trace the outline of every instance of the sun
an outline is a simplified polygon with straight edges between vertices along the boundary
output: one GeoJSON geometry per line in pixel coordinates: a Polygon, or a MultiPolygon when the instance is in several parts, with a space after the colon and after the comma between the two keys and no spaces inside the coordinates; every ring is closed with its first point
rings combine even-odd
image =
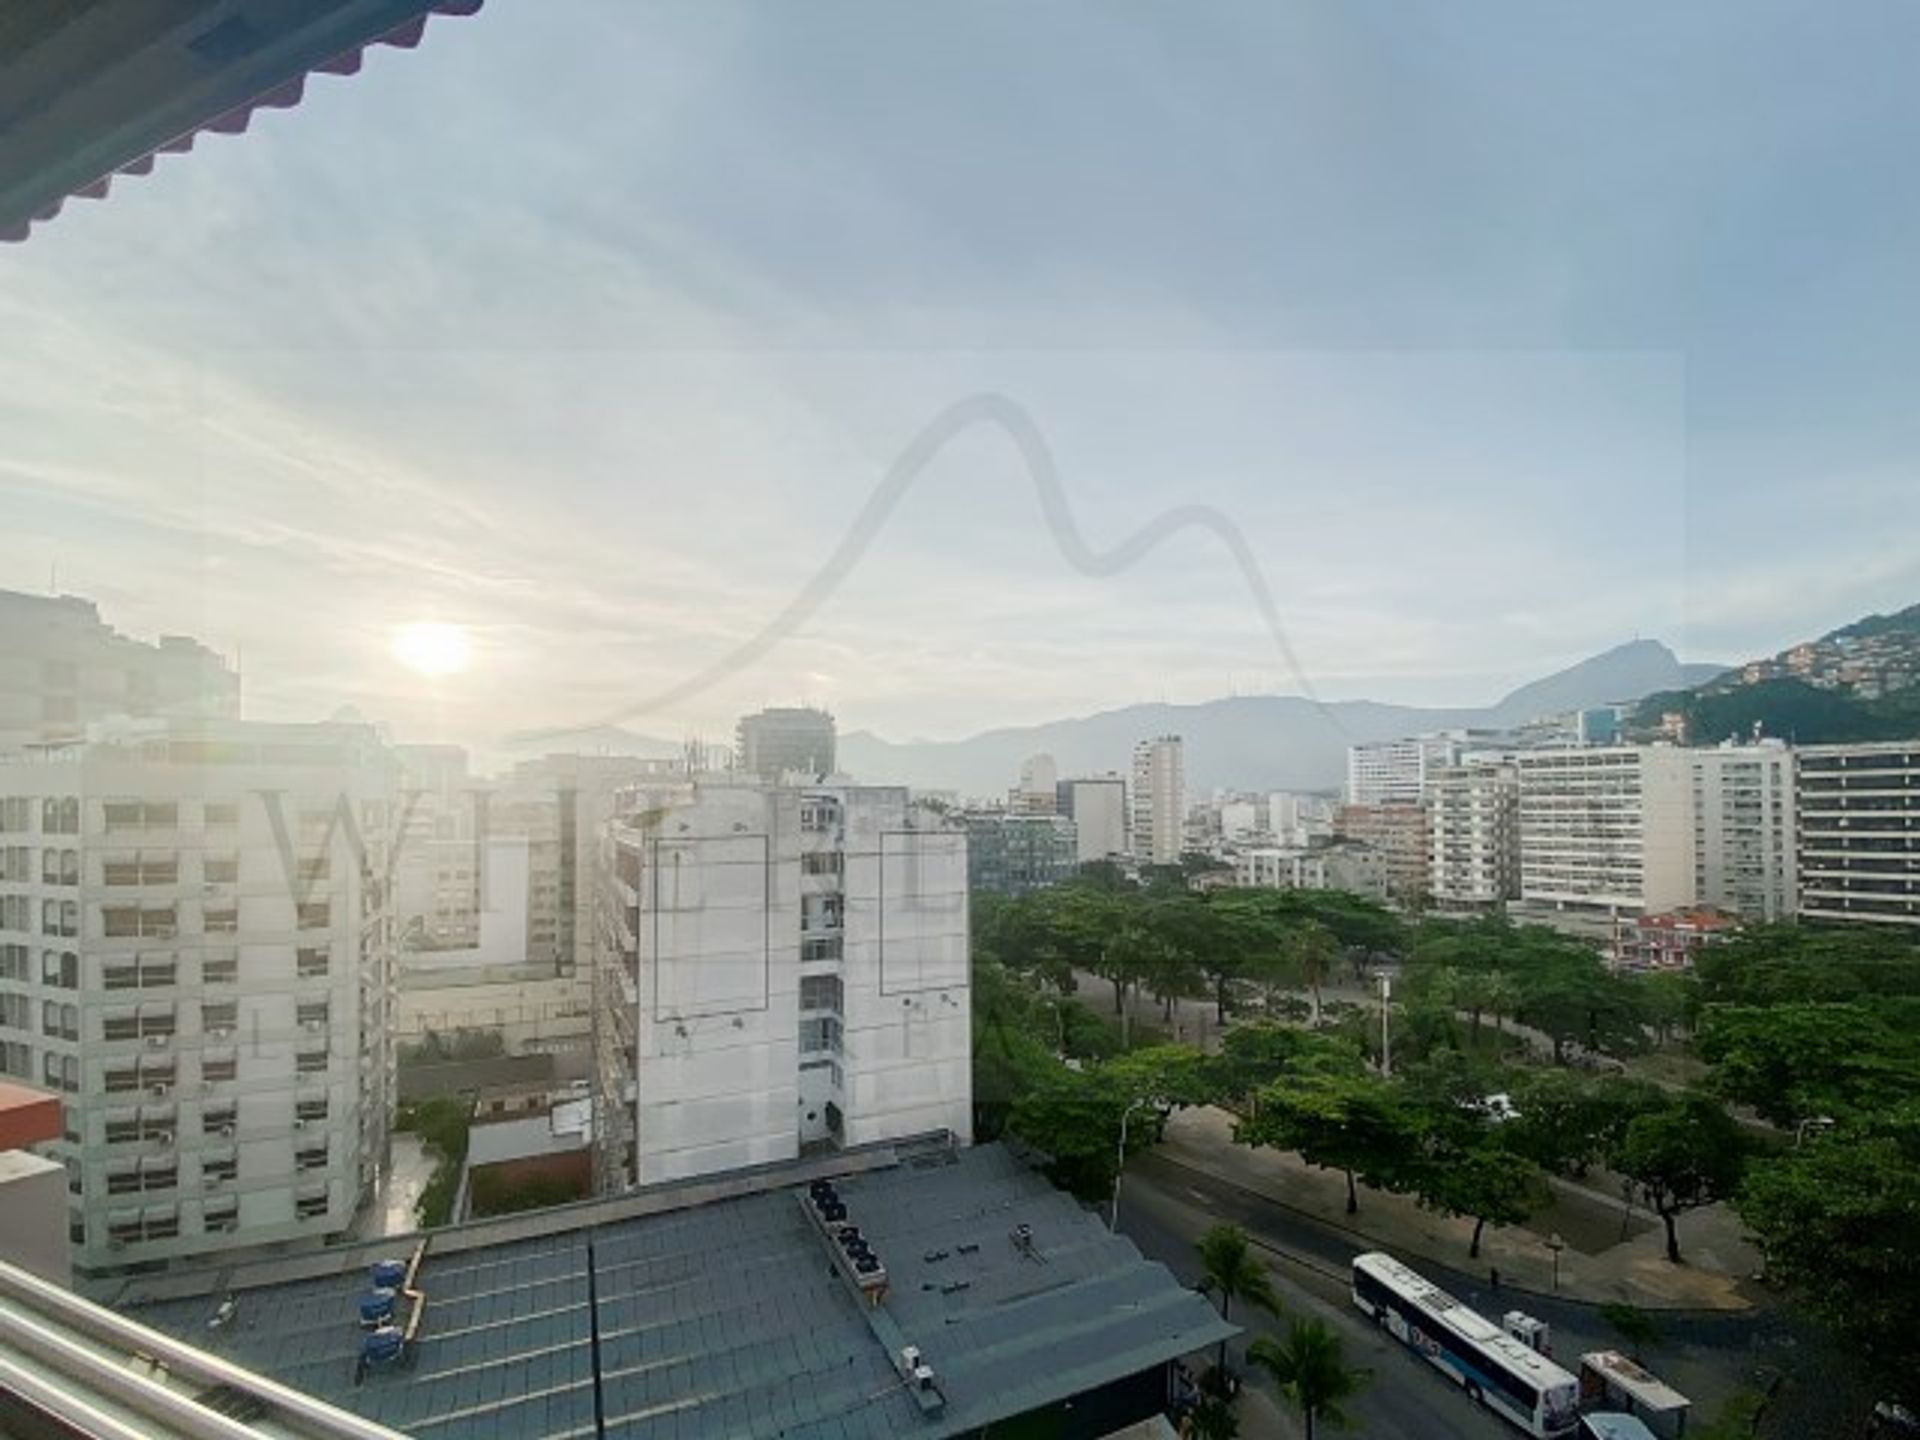
{"type": "Polygon", "coordinates": [[[419,621],[397,626],[392,635],[389,650],[397,661],[421,675],[431,677],[451,675],[467,668],[472,658],[472,643],[467,630],[460,625],[431,621],[419,621]]]}

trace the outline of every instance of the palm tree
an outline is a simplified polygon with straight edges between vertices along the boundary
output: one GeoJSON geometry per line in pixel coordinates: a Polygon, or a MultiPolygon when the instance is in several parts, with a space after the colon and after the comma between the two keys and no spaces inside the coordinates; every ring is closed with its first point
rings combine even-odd
{"type": "MultiPolygon", "coordinates": [[[[1222,1224],[1211,1228],[1196,1245],[1203,1266],[1200,1290],[1217,1297],[1223,1321],[1230,1319],[1231,1305],[1235,1299],[1242,1299],[1270,1314],[1279,1314],[1279,1301],[1266,1267],[1251,1252],[1246,1234],[1236,1226],[1222,1224]]],[[[1226,1370],[1226,1342],[1224,1338],[1220,1343],[1218,1367],[1223,1377],[1226,1370]]]]}
{"type": "Polygon", "coordinates": [[[1321,1015],[1320,987],[1331,978],[1341,952],[1338,940],[1324,924],[1309,919],[1295,931],[1289,943],[1290,956],[1301,983],[1311,992],[1313,1005],[1312,1022],[1317,1028],[1321,1015]]]}
{"type": "Polygon", "coordinates": [[[1313,1440],[1317,1418],[1340,1428],[1348,1423],[1340,1404],[1355,1394],[1368,1377],[1368,1371],[1347,1366],[1341,1339],[1327,1323],[1317,1317],[1291,1323],[1283,1341],[1260,1335],[1248,1348],[1248,1361],[1267,1372],[1283,1395],[1287,1396],[1303,1412],[1307,1440],[1313,1440]]]}

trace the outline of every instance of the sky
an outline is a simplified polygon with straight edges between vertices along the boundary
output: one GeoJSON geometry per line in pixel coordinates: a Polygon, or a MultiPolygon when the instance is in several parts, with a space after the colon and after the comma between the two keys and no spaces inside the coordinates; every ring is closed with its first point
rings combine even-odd
{"type": "Polygon", "coordinates": [[[1140,702],[1271,692],[1468,705],[1638,635],[1664,640],[1688,659],[1735,661],[1920,598],[1920,363],[1920,91],[1910,83],[1920,9],[1898,0],[1568,6],[1269,0],[1204,4],[492,1],[472,19],[436,18],[418,51],[375,51],[359,76],[314,78],[303,103],[120,182],[0,253],[0,584],[85,594],[132,634],[192,633],[241,662],[249,715],[309,720],[350,705],[405,740],[491,745],[504,733],[613,722],[664,738],[726,738],[742,710],[807,701],[890,738],[947,737],[1140,702]],[[909,478],[894,469],[935,418],[982,395],[1032,427],[1093,559],[1197,505],[1220,519],[1099,566],[1048,522],[1030,460],[990,418],[959,426],[909,478]],[[472,658],[457,674],[422,676],[391,653],[398,626],[460,626],[472,658]],[[1282,628],[1268,627],[1224,532],[1255,560],[1282,628]]]}

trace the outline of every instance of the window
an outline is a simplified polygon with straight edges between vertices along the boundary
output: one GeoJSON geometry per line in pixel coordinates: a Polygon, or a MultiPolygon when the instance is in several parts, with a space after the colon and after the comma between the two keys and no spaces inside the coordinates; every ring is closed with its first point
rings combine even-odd
{"type": "Polygon", "coordinates": [[[842,982],[838,975],[802,976],[800,983],[799,1007],[803,1010],[830,1010],[838,1012],[842,1007],[842,982]]]}
{"type": "Polygon", "coordinates": [[[143,1222],[143,1239],[150,1241],[176,1238],[179,1233],[179,1223],[177,1211],[169,1210],[147,1216],[143,1222]]]}
{"type": "Polygon", "coordinates": [[[171,939],[177,935],[177,907],[166,905],[141,907],[127,906],[109,906],[102,909],[103,934],[108,938],[142,937],[171,939]]]}
{"type": "Polygon", "coordinates": [[[216,1182],[231,1182],[237,1178],[237,1155],[231,1152],[223,1154],[203,1156],[201,1164],[201,1172],[203,1181],[211,1183],[216,1182]]]}
{"type": "Polygon", "coordinates": [[[76,1004],[47,1001],[43,1003],[42,1022],[42,1031],[47,1037],[69,1040],[79,1040],[79,1008],[76,1004]]]}
{"type": "Polygon", "coordinates": [[[208,906],[203,909],[203,931],[208,934],[230,934],[238,932],[238,908],[232,904],[217,906],[208,906]]]}
{"type": "Polygon", "coordinates": [[[107,1172],[107,1191],[108,1195],[136,1193],[141,1189],[141,1176],[136,1164],[122,1164],[110,1167],[107,1172]]]}
{"type": "Polygon", "coordinates": [[[302,947],[297,951],[296,962],[296,978],[305,979],[325,978],[330,972],[330,949],[323,947],[302,947]]]}
{"type": "Polygon", "coordinates": [[[841,1047],[841,1027],[838,1019],[831,1017],[813,1017],[800,1020],[799,1028],[799,1049],[802,1054],[812,1054],[824,1052],[837,1053],[841,1047]]]}
{"type": "Polygon", "coordinates": [[[108,1011],[102,1015],[102,1039],[109,1042],[136,1039],[140,1034],[138,1012],[133,1010],[108,1011]]]}
{"type": "Polygon", "coordinates": [[[295,1160],[296,1171],[307,1171],[326,1168],[329,1157],[327,1144],[323,1141],[296,1151],[295,1160]]]}
{"type": "Polygon", "coordinates": [[[139,984],[142,989],[174,986],[177,980],[177,965],[175,957],[171,954],[159,955],[142,954],[139,958],[139,984]]]}
{"type": "Polygon", "coordinates": [[[124,1093],[136,1091],[140,1088],[140,1076],[137,1066],[123,1065],[118,1067],[108,1067],[104,1073],[103,1088],[108,1093],[124,1093]]]}
{"type": "Polygon", "coordinates": [[[331,923],[330,905],[327,901],[298,905],[297,910],[297,928],[302,929],[316,929],[327,928],[331,923]]]}
{"type": "Polygon", "coordinates": [[[843,854],[839,851],[810,851],[802,855],[802,873],[808,875],[841,875],[843,867],[843,854]]]}
{"type": "Polygon", "coordinates": [[[323,1073],[327,1070],[330,1056],[325,1049],[299,1052],[296,1056],[296,1073],[303,1074],[323,1073]]]}
{"type": "Polygon", "coordinates": [[[838,961],[842,958],[843,942],[841,935],[820,937],[811,937],[803,939],[801,949],[802,962],[838,961]]]}
{"type": "Polygon", "coordinates": [[[233,1052],[203,1053],[201,1060],[201,1075],[204,1082],[211,1083],[222,1083],[234,1081],[237,1077],[237,1055],[233,1052]]]}
{"type": "MultiPolygon", "coordinates": [[[[60,850],[49,848],[42,851],[41,880],[44,885],[78,885],[80,878],[80,859],[78,850],[60,850]]],[[[24,873],[16,876],[9,874],[6,878],[26,879],[24,873]]],[[[26,852],[22,849],[18,853],[24,856],[26,852]]],[[[9,862],[9,870],[15,868],[9,862]]]]}
{"type": "Polygon", "coordinates": [[[296,1014],[297,1022],[304,1028],[323,1028],[328,1024],[330,1016],[330,1004],[326,999],[315,1001],[303,1001],[298,1004],[296,1014]]]}
{"type": "Polygon", "coordinates": [[[32,802],[29,797],[12,796],[0,798],[0,831],[15,833],[28,833],[31,829],[32,802]]]}
{"type": "Polygon", "coordinates": [[[162,1008],[143,1008],[140,1013],[140,1034],[144,1037],[172,1037],[177,1031],[177,1020],[173,1007],[162,1008]]]}
{"type": "Polygon", "coordinates": [[[173,1107],[143,1108],[139,1113],[140,1133],[143,1140],[170,1144],[174,1143],[177,1119],[173,1107]]]}
{"type": "Polygon", "coordinates": [[[237,955],[208,955],[202,961],[202,984],[210,986],[237,984],[238,972],[237,955]]]}
{"type": "Polygon", "coordinates": [[[230,1233],[238,1230],[238,1214],[237,1201],[214,1202],[209,1201],[203,1213],[203,1230],[207,1233],[230,1233]]]}
{"type": "Polygon", "coordinates": [[[44,834],[78,834],[80,829],[79,822],[80,810],[78,797],[48,797],[42,801],[42,820],[41,829],[44,834]]]}
{"type": "Polygon", "coordinates": [[[29,978],[30,950],[26,944],[15,942],[0,944],[0,980],[12,980],[24,982],[29,978]]]}
{"type": "Polygon", "coordinates": [[[43,1081],[47,1087],[62,1091],[77,1091],[79,1087],[79,1062],[76,1056],[64,1056],[50,1052],[43,1056],[43,1081]]]}
{"type": "Polygon", "coordinates": [[[178,1168],[177,1161],[169,1159],[143,1166],[141,1172],[141,1188],[146,1191],[173,1189],[178,1185],[178,1168]]]}
{"type": "Polygon", "coordinates": [[[297,1218],[303,1219],[324,1218],[328,1211],[329,1205],[328,1196],[322,1194],[297,1197],[295,1209],[297,1218]]]}
{"type": "Polygon", "coordinates": [[[203,880],[208,883],[232,883],[238,880],[239,861],[236,855],[219,856],[207,855],[203,861],[203,880]]]}
{"type": "Polygon", "coordinates": [[[43,900],[41,934],[50,936],[73,937],[78,936],[79,912],[77,901],[43,900]]]}
{"type": "Polygon", "coordinates": [[[201,1009],[202,1028],[205,1033],[221,1030],[230,1032],[237,1028],[238,1018],[238,1003],[234,1001],[203,1002],[201,1009]]]}
{"type": "Polygon", "coordinates": [[[139,988],[140,974],[138,963],[131,960],[103,961],[101,973],[102,989],[113,990],[139,988]]]}
{"type": "Polygon", "coordinates": [[[138,1110],[109,1112],[105,1124],[105,1140],[110,1145],[137,1142],[141,1137],[141,1125],[138,1110]]]}
{"type": "Polygon", "coordinates": [[[204,822],[206,827],[210,829],[234,827],[239,822],[239,806],[237,802],[220,802],[208,801],[204,808],[204,822]]]}
{"type": "Polygon", "coordinates": [[[209,1105],[202,1109],[202,1131],[203,1135],[230,1138],[236,1126],[237,1109],[232,1102],[220,1105],[209,1105]]]}
{"type": "Polygon", "coordinates": [[[23,895],[0,895],[0,928],[24,933],[31,931],[31,898],[23,895]]]}
{"type": "Polygon", "coordinates": [[[325,1096],[297,1100],[295,1111],[296,1118],[303,1122],[326,1121],[329,1113],[329,1099],[325,1096]]]}

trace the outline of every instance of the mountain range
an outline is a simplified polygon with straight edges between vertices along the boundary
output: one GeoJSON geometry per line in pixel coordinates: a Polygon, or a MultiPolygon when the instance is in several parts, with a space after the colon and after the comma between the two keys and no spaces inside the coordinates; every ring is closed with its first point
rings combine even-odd
{"type": "Polygon", "coordinates": [[[1507,728],[1543,715],[1607,703],[1636,701],[1654,692],[1685,689],[1722,673],[1722,665],[1683,664],[1663,643],[1637,639],[1523,686],[1487,707],[1431,708],[1358,700],[1321,703],[1290,696],[1231,697],[1190,705],[1142,704],[1036,725],[996,729],[961,740],[892,742],[865,731],[852,731],[839,739],[840,766],[866,783],[909,783],[921,788],[956,790],[966,797],[998,794],[1015,783],[1022,759],[1041,752],[1053,755],[1062,776],[1126,771],[1136,741],[1171,732],[1184,737],[1187,785],[1195,793],[1215,788],[1330,790],[1342,785],[1348,745],[1449,728],[1507,728]]]}

